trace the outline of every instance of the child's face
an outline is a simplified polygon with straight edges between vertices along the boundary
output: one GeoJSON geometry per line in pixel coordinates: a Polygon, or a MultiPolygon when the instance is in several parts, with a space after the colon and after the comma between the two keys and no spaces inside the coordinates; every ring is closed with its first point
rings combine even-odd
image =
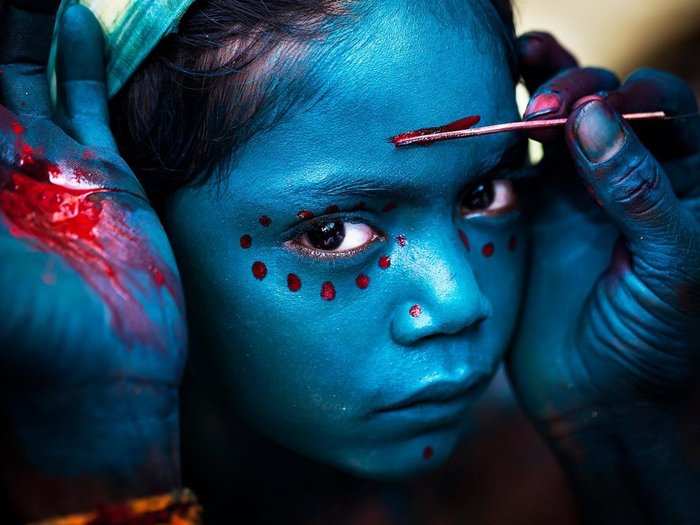
{"type": "Polygon", "coordinates": [[[523,143],[511,133],[398,150],[386,138],[406,130],[445,123],[467,115],[480,115],[484,124],[511,121],[517,118],[511,75],[498,39],[469,1],[446,19],[437,19],[424,8],[404,8],[406,2],[383,1],[375,11],[352,23],[358,45],[314,66],[328,92],[316,105],[292,112],[283,123],[249,141],[224,185],[181,189],[167,206],[166,221],[184,277],[199,373],[208,374],[221,400],[235,407],[251,425],[286,446],[321,461],[368,476],[393,477],[424,470],[444,462],[473,416],[474,403],[496,370],[511,335],[521,296],[525,245],[509,178],[522,166],[523,143]]]}

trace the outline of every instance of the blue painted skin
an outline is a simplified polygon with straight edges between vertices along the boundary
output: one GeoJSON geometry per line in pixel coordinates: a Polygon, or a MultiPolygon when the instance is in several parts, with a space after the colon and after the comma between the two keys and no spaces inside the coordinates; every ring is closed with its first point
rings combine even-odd
{"type": "MultiPolygon", "coordinates": [[[[477,180],[504,180],[522,174],[517,165],[501,165],[507,151],[519,151],[523,138],[502,135],[398,151],[385,142],[390,135],[476,113],[487,124],[517,119],[512,82],[500,38],[474,4],[462,5],[448,16],[434,16],[427,6],[410,10],[399,0],[384,2],[352,22],[364,45],[352,48],[332,34],[314,50],[313,80],[324,95],[293,109],[279,125],[249,141],[222,182],[181,189],[170,198],[162,218],[182,274],[188,305],[191,358],[184,402],[200,399],[225,410],[215,425],[229,436],[228,421],[243,424],[310,458],[366,477],[395,478],[427,470],[445,462],[466,426],[481,387],[491,378],[513,335],[525,280],[525,225],[521,211],[472,212],[463,208],[465,191],[477,180]],[[299,248],[306,227],[295,216],[299,210],[312,210],[319,218],[331,204],[344,210],[329,217],[378,236],[351,257],[314,257],[299,248]],[[456,402],[377,413],[430,385],[474,386],[456,402]],[[255,260],[266,263],[267,276],[259,281],[250,270],[255,260]],[[299,276],[303,286],[295,294],[286,287],[289,272],[299,276]],[[321,300],[321,284],[334,282],[335,300],[321,300]],[[360,272],[372,279],[366,291],[354,285],[360,272]],[[353,195],[344,188],[353,183],[371,195],[353,195]],[[496,253],[484,258],[480,249],[491,241],[496,253]],[[241,249],[239,238],[251,234],[252,248],[241,249]],[[512,234],[522,241],[513,253],[507,249],[512,234]],[[459,240],[459,228],[469,236],[471,252],[459,240]],[[388,269],[377,266],[381,255],[392,258],[388,269]],[[408,315],[413,304],[421,305],[421,316],[408,315]],[[266,228],[257,221],[262,214],[273,220],[266,228]],[[348,211],[362,201],[369,211],[348,211]],[[403,248],[393,240],[399,234],[408,240],[403,248]],[[391,201],[397,207],[388,213],[380,211],[391,201]]],[[[664,402],[683,400],[695,374],[700,267],[698,213],[692,200],[676,201],[665,173],[687,199],[697,187],[698,130],[691,124],[665,140],[685,146],[682,164],[661,168],[612,110],[648,105],[683,114],[695,103],[677,81],[657,72],[644,72],[621,86],[608,72],[574,69],[569,55],[541,34],[521,39],[521,60],[530,89],[561,96],[560,113],[568,115],[579,98],[604,90],[608,102],[593,101],[574,109],[566,137],[575,165],[560,144],[549,145],[543,176],[528,191],[539,199],[533,224],[534,242],[524,314],[508,365],[519,398],[567,467],[581,497],[603,523],[641,512],[662,524],[681,514],[690,521],[696,512],[685,492],[694,490],[700,478],[692,466],[672,456],[657,465],[648,448],[675,442],[681,434],[664,402]],[[597,284],[620,232],[628,241],[628,262],[597,284]],[[665,498],[646,494],[657,479],[669,480],[665,498]],[[573,175],[576,170],[603,206],[598,210],[573,175]],[[643,490],[650,508],[639,509],[637,490],[643,490]],[[661,430],[651,437],[638,431],[651,425],[661,430]],[[588,453],[579,462],[573,447],[588,453]]],[[[31,332],[10,321],[2,325],[4,339],[24,351],[5,358],[18,382],[5,386],[14,440],[22,459],[9,469],[36,472],[32,486],[12,486],[19,513],[29,518],[88,507],[106,496],[113,499],[165,489],[178,484],[176,393],[183,357],[181,350],[154,355],[145,348],[124,352],[89,289],[63,264],[66,283],[60,294],[47,295],[29,262],[49,256],[4,235],[3,289],[29,300],[12,305],[14,318],[30,319],[31,332]],[[21,493],[42,491],[42,479],[64,477],[76,500],[22,508],[21,493]],[[22,385],[48,381],[53,396],[38,395],[22,385]],[[134,429],[133,410],[148,424],[134,429]],[[88,499],[85,486],[103,488],[88,499]],[[53,340],[51,326],[65,327],[53,340]],[[72,356],[55,349],[75,349],[72,356]]],[[[95,23],[81,7],[67,13],[65,51],[86,63],[61,69],[67,101],[79,95],[92,116],[63,123],[79,143],[95,145],[104,158],[116,162],[105,123],[103,93],[95,67],[95,23]]],[[[33,139],[64,158],[78,158],[79,147],[52,125],[20,114],[33,139]]],[[[11,69],[3,77],[3,105],[18,114],[25,86],[40,86],[38,78],[11,69]]],[[[192,411],[185,410],[182,426],[209,461],[241,450],[206,446],[210,438],[192,411]]],[[[147,206],[142,234],[167,261],[170,255],[162,229],[147,206]]],[[[167,333],[183,321],[166,302],[146,305],[167,333]]],[[[110,184],[139,191],[127,169],[103,163],[110,184]]],[[[45,109],[45,97],[34,95],[31,108],[45,109]]],[[[667,157],[664,139],[651,142],[667,157]]],[[[7,130],[2,144],[11,149],[7,130]]]]}

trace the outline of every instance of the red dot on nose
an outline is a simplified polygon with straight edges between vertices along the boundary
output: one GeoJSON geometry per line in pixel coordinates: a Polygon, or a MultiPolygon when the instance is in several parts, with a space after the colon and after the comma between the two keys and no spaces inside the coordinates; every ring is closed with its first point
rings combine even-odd
{"type": "Polygon", "coordinates": [[[412,317],[416,318],[420,316],[422,312],[420,305],[416,304],[410,307],[409,312],[409,313],[412,317]]]}
{"type": "Polygon", "coordinates": [[[240,237],[240,244],[241,248],[246,249],[250,248],[252,244],[252,238],[250,235],[246,234],[240,237]]]}
{"type": "Polygon", "coordinates": [[[299,291],[301,288],[301,282],[300,278],[296,275],[292,273],[290,273],[287,277],[287,281],[288,287],[290,291],[295,292],[299,291]]]}
{"type": "Polygon", "coordinates": [[[252,267],[252,272],[255,278],[261,280],[265,278],[267,274],[267,270],[266,266],[263,262],[255,261],[252,267]]]}
{"type": "Polygon", "coordinates": [[[334,286],[332,282],[323,282],[321,289],[321,298],[327,301],[331,301],[334,300],[336,294],[334,286]]]}
{"type": "Polygon", "coordinates": [[[433,452],[434,454],[433,448],[430,446],[426,446],[423,451],[423,459],[426,460],[430,460],[433,456],[433,452]]]}
{"type": "Polygon", "coordinates": [[[365,289],[369,286],[370,280],[370,279],[367,275],[361,274],[359,275],[358,275],[356,279],[356,283],[357,287],[361,289],[365,289]]]}
{"type": "Polygon", "coordinates": [[[494,254],[495,248],[493,243],[489,242],[483,246],[482,251],[483,256],[487,257],[491,257],[494,254]]]}
{"type": "Polygon", "coordinates": [[[270,217],[266,215],[262,215],[259,219],[259,223],[264,227],[269,227],[272,221],[270,217]]]}
{"type": "Polygon", "coordinates": [[[387,269],[391,266],[391,261],[389,257],[387,256],[383,256],[379,258],[378,264],[381,269],[387,269]]]}

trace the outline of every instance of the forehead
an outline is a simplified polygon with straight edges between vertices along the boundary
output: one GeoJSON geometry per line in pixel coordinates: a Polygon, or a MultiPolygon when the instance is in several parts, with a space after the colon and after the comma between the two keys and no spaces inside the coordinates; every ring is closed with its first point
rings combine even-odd
{"type": "Polygon", "coordinates": [[[246,170],[257,172],[256,180],[267,176],[266,187],[273,189],[280,185],[288,188],[291,178],[298,184],[313,184],[337,177],[370,179],[381,178],[384,183],[413,184],[419,192],[435,184],[437,175],[445,185],[457,177],[460,183],[495,160],[514,141],[512,136],[493,136],[438,144],[427,148],[395,149],[387,141],[387,137],[412,129],[446,123],[468,115],[480,115],[483,125],[517,119],[512,80],[500,34],[494,28],[480,2],[454,2],[455,9],[435,12],[437,2],[413,2],[382,0],[366,11],[353,16],[349,23],[315,46],[304,71],[317,93],[310,104],[292,109],[278,125],[252,139],[239,158],[234,173],[244,185],[246,170]]]}

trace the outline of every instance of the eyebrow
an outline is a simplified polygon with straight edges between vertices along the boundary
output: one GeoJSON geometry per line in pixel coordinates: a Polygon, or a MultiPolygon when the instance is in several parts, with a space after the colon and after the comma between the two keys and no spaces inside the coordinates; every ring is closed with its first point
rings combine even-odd
{"type": "MultiPolygon", "coordinates": [[[[330,176],[310,184],[309,191],[315,197],[336,197],[345,196],[369,198],[380,198],[415,191],[415,186],[407,183],[386,183],[375,178],[360,177],[349,180],[348,177],[330,176]]],[[[480,168],[480,174],[470,178],[477,180],[481,178],[487,178],[491,175],[495,176],[505,169],[523,167],[527,158],[527,140],[513,138],[499,156],[494,155],[494,160],[488,161],[480,168]]]]}

